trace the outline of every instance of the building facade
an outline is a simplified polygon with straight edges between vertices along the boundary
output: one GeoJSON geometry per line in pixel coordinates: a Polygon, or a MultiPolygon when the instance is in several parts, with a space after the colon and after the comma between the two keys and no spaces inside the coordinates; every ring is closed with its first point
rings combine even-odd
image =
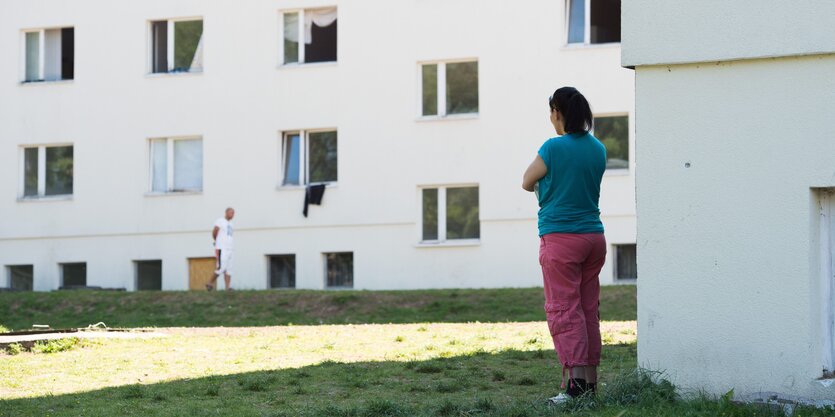
{"type": "Polygon", "coordinates": [[[0,4],[0,132],[0,285],[47,290],[74,285],[172,290],[199,289],[212,272],[211,227],[227,206],[236,208],[233,288],[306,288],[407,289],[454,287],[519,287],[540,285],[535,197],[521,189],[521,175],[544,140],[555,135],[548,119],[547,97],[559,86],[574,85],[588,97],[598,118],[596,134],[606,142],[611,160],[602,188],[601,208],[610,244],[609,260],[600,278],[604,284],[635,279],[633,72],[620,67],[620,2],[608,0],[535,1],[524,6],[508,1],[414,1],[264,0],[240,2],[225,0],[152,0],[143,2],[14,0],[0,4]],[[326,185],[322,201],[303,214],[308,185],[326,185]]]}
{"type": "Polygon", "coordinates": [[[666,372],[682,387],[721,395],[733,388],[736,397],[751,399],[781,396],[790,400],[835,400],[833,334],[833,269],[835,225],[832,220],[835,185],[835,126],[830,118],[835,96],[835,2],[814,1],[798,5],[774,0],[700,3],[660,0],[624,2],[623,65],[635,68],[638,153],[637,199],[640,284],[638,291],[638,355],[641,365],[666,372]]]}

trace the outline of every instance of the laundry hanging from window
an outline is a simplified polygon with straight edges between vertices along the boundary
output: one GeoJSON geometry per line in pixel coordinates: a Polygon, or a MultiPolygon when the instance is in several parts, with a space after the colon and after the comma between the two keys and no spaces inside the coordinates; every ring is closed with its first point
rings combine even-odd
{"type": "Polygon", "coordinates": [[[305,200],[304,201],[303,215],[306,217],[308,216],[308,206],[311,204],[317,205],[321,205],[326,186],[325,184],[317,184],[315,185],[311,185],[306,188],[305,200]]]}

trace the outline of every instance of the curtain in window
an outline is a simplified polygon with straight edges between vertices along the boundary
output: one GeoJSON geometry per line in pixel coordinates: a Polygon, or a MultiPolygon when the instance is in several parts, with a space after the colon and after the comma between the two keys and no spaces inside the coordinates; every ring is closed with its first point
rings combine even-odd
{"type": "Polygon", "coordinates": [[[298,62],[299,50],[299,17],[298,13],[286,13],[284,16],[284,63],[294,63],[298,62]]]}
{"type": "Polygon", "coordinates": [[[202,190],[202,140],[198,139],[192,139],[190,140],[178,140],[174,141],[174,190],[202,190]]]}
{"type": "Polygon", "coordinates": [[[44,43],[44,79],[47,81],[54,81],[62,79],[61,72],[61,52],[62,46],[61,33],[61,29],[52,29],[44,31],[45,38],[44,43]]]}
{"type": "Polygon", "coordinates": [[[157,192],[164,192],[168,191],[167,178],[167,139],[155,139],[151,141],[152,169],[152,191],[157,192]]]}
{"type": "Polygon", "coordinates": [[[305,44],[312,44],[312,25],[315,24],[316,26],[323,27],[329,26],[337,20],[337,8],[326,8],[328,9],[305,10],[305,44]]]}
{"type": "Polygon", "coordinates": [[[203,71],[203,53],[204,37],[201,32],[200,38],[198,42],[197,48],[190,66],[191,71],[203,71]]]}
{"type": "Polygon", "coordinates": [[[568,43],[584,43],[585,39],[585,0],[570,0],[569,21],[568,43]]]}

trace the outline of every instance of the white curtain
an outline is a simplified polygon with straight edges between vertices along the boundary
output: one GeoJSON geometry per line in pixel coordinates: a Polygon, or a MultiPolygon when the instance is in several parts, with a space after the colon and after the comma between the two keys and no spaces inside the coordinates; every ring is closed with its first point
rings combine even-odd
{"type": "Polygon", "coordinates": [[[189,69],[192,71],[197,70],[202,71],[203,67],[203,53],[204,35],[202,32],[192,61],[189,69]]]}
{"type": "Polygon", "coordinates": [[[174,190],[202,190],[202,169],[203,165],[202,160],[202,139],[192,139],[190,140],[175,140],[174,145],[174,190]]]}
{"type": "Polygon", "coordinates": [[[44,31],[45,40],[44,45],[44,79],[47,81],[54,81],[62,79],[61,73],[62,71],[61,65],[62,51],[62,33],[60,29],[50,29],[44,31]]]}
{"type": "Polygon", "coordinates": [[[312,25],[314,24],[320,27],[325,27],[334,23],[337,19],[337,8],[328,8],[326,9],[305,10],[305,43],[308,44],[312,43],[312,25]]]}
{"type": "Polygon", "coordinates": [[[157,192],[164,192],[168,191],[167,180],[167,139],[155,139],[151,141],[152,169],[152,191],[157,192]]]}
{"type": "Polygon", "coordinates": [[[294,42],[298,42],[298,32],[299,17],[298,13],[285,13],[284,16],[284,39],[294,42]]]}

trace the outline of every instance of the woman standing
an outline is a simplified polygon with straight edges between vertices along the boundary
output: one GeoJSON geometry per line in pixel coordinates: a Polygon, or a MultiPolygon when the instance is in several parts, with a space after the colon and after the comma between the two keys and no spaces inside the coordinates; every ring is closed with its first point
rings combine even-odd
{"type": "Polygon", "coordinates": [[[537,156],[523,175],[523,189],[536,193],[539,204],[538,223],[540,239],[540,262],[543,274],[547,322],[560,361],[563,367],[563,386],[567,391],[549,400],[556,404],[586,393],[595,393],[602,345],[599,324],[599,273],[606,258],[606,243],[598,205],[602,177],[606,167],[606,151],[604,145],[589,133],[593,124],[593,116],[586,98],[574,87],[564,87],[556,90],[549,99],[550,120],[559,136],[547,140],[539,150],[537,156]],[[566,371],[569,376],[567,385],[565,379],[566,371]]]}

